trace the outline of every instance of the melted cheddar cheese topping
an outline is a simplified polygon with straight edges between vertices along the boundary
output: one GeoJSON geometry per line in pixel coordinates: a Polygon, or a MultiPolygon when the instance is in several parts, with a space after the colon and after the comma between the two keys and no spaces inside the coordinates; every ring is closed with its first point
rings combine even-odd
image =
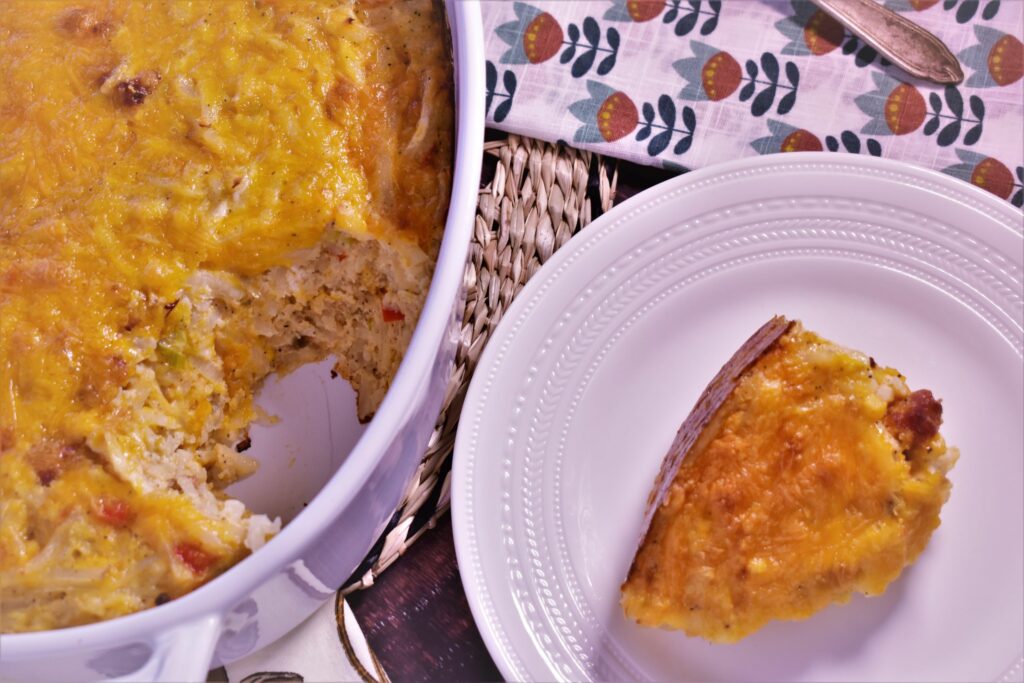
{"type": "Polygon", "coordinates": [[[773,619],[803,619],[833,602],[846,602],[854,591],[877,596],[920,554],[939,521],[939,512],[951,489],[945,474],[956,458],[936,432],[942,409],[927,391],[909,394],[902,376],[859,353],[839,347],[797,327],[777,341],[744,375],[688,452],[654,517],[622,591],[625,612],[644,625],[674,628],[714,641],[730,642],[746,636],[773,619]]]}
{"type": "MultiPolygon", "coordinates": [[[[388,233],[398,227],[416,237],[429,240],[437,213],[403,214],[379,176],[393,164],[415,177],[428,150],[406,150],[417,134],[422,95],[419,82],[403,84],[401,73],[419,41],[423,60],[437,58],[440,46],[423,47],[426,36],[402,35],[405,53],[366,27],[358,9],[336,2],[58,2],[0,2],[0,204],[0,421],[7,441],[34,442],[49,432],[82,437],[93,425],[94,401],[118,382],[120,366],[137,358],[137,337],[159,338],[165,318],[155,302],[172,303],[189,275],[200,267],[251,275],[285,262],[293,251],[313,245],[332,222],[351,232],[388,233]]],[[[436,181],[409,183],[424,198],[437,191],[436,181]]],[[[434,88],[447,87],[441,71],[434,88]]]]}

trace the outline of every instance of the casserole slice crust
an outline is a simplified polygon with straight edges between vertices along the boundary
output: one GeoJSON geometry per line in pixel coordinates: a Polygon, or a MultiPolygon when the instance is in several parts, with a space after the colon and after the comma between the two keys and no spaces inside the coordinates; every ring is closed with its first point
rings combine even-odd
{"type": "Polygon", "coordinates": [[[946,475],[958,456],[938,433],[943,408],[928,390],[911,391],[900,372],[876,364],[874,359],[823,339],[794,322],[776,316],[749,339],[712,381],[679,431],[649,499],[644,534],[621,592],[624,612],[642,625],[675,629],[716,642],[733,642],[759,629],[771,619],[803,619],[834,602],[846,603],[855,591],[876,596],[919,556],[939,522],[939,512],[951,489],[946,475]]]}

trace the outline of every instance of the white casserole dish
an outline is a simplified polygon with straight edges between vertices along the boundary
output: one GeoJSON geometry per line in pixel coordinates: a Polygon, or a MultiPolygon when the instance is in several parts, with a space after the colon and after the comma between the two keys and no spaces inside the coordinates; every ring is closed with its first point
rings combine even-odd
{"type": "Polygon", "coordinates": [[[479,5],[471,0],[446,1],[455,66],[456,146],[453,187],[445,231],[428,297],[403,362],[381,407],[365,430],[355,424],[354,403],[349,416],[331,406],[352,392],[335,386],[316,386],[316,368],[303,369],[269,391],[281,415],[283,431],[275,429],[254,444],[264,451],[286,447],[275,463],[238,487],[237,495],[260,511],[289,517],[302,510],[264,547],[203,587],[165,605],[109,621],[61,630],[0,636],[0,679],[52,681],[93,680],[116,677],[128,680],[202,681],[210,668],[236,660],[274,641],[305,619],[347,579],[384,529],[423,454],[436,419],[452,367],[461,309],[463,275],[477,198],[484,131],[483,39],[479,5]],[[342,444],[356,442],[346,457],[342,444]]]}

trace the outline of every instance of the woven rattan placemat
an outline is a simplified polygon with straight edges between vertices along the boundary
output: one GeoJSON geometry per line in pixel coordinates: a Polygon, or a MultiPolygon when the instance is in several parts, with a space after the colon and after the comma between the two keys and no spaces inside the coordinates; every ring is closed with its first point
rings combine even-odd
{"type": "Polygon", "coordinates": [[[456,430],[465,394],[482,349],[515,296],[552,254],[613,204],[618,175],[614,163],[595,154],[514,135],[486,141],[483,180],[478,202],[476,223],[465,274],[466,300],[454,370],[445,395],[443,407],[426,452],[402,500],[384,533],[343,590],[344,594],[367,587],[448,510],[451,462],[456,430]]]}

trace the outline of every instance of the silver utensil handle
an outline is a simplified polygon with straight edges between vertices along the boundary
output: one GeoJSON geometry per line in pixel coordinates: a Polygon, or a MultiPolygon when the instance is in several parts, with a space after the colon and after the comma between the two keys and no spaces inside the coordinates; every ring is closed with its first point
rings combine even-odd
{"type": "Polygon", "coordinates": [[[816,5],[874,48],[889,61],[913,76],[941,84],[959,84],[965,75],[956,57],[938,37],[896,13],[878,4],[873,0],[812,0],[816,5]]]}

